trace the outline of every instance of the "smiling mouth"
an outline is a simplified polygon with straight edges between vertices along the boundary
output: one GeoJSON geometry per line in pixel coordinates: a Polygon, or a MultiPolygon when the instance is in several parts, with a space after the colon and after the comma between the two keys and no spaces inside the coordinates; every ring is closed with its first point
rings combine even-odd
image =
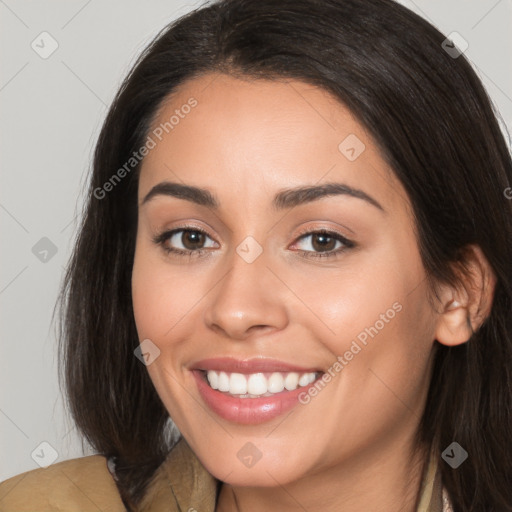
{"type": "Polygon", "coordinates": [[[211,370],[200,370],[203,378],[211,388],[218,391],[235,398],[255,398],[268,397],[295,390],[298,388],[308,386],[321,376],[323,372],[272,372],[242,373],[211,370]]]}

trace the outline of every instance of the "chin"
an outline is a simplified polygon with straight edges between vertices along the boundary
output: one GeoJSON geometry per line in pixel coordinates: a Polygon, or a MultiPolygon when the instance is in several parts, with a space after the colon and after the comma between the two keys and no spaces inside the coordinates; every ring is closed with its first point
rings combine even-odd
{"type": "Polygon", "coordinates": [[[217,454],[210,454],[203,456],[199,452],[198,457],[209,472],[216,478],[232,486],[253,487],[273,487],[286,484],[301,479],[304,475],[306,466],[300,467],[283,453],[276,453],[266,459],[264,454],[257,460],[247,455],[251,450],[248,441],[245,450],[237,448],[232,452],[226,449],[221,456],[217,454]]]}

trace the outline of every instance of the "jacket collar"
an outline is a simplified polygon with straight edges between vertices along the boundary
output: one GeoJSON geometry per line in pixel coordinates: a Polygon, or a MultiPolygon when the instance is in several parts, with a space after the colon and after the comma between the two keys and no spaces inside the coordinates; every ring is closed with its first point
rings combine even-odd
{"type": "Polygon", "coordinates": [[[221,483],[207,471],[186,442],[182,436],[156,472],[140,505],[140,512],[191,512],[195,511],[206,512],[215,512],[216,498],[221,483]]]}
{"type": "MultiPolygon", "coordinates": [[[[189,512],[193,511],[210,512],[215,512],[216,499],[220,488],[221,482],[212,476],[204,467],[182,436],[157,471],[148,488],[140,507],[141,512],[159,512],[163,510],[171,512],[189,512]]],[[[422,480],[417,512],[451,512],[450,506],[442,486],[441,477],[434,452],[432,452],[422,480]]]]}

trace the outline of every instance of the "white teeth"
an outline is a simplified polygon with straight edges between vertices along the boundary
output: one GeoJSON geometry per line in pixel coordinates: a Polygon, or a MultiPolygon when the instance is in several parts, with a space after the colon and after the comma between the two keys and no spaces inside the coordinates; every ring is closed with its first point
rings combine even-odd
{"type": "Polygon", "coordinates": [[[299,375],[293,372],[288,374],[285,378],[284,385],[286,389],[291,391],[296,389],[299,381],[299,375]]]}
{"type": "Polygon", "coordinates": [[[220,372],[218,376],[218,390],[224,392],[225,392],[229,391],[230,385],[229,379],[228,375],[224,372],[220,372]]]}
{"type": "Polygon", "coordinates": [[[292,391],[300,387],[306,386],[313,382],[319,374],[315,372],[300,374],[296,372],[274,372],[267,377],[262,373],[247,374],[223,372],[219,372],[212,370],[207,370],[207,379],[211,387],[223,392],[227,392],[232,395],[239,395],[240,398],[255,398],[263,396],[270,396],[285,390],[292,391]]]}
{"type": "MultiPolygon", "coordinates": [[[[305,386],[310,383],[309,377],[308,374],[303,374],[299,379],[298,383],[300,387],[301,386],[305,386]]],[[[212,386],[213,388],[213,385],[212,386]]]]}
{"type": "Polygon", "coordinates": [[[215,372],[210,372],[208,375],[208,379],[210,386],[214,389],[218,389],[219,385],[219,375],[215,372]]]}
{"type": "Polygon", "coordinates": [[[229,392],[232,394],[247,394],[247,380],[243,374],[237,373],[231,373],[229,381],[229,392]]]}
{"type": "Polygon", "coordinates": [[[267,380],[262,372],[255,374],[251,374],[247,381],[247,390],[249,394],[256,395],[264,395],[267,391],[267,380]]]}
{"type": "Polygon", "coordinates": [[[276,372],[272,374],[268,380],[268,391],[272,393],[278,393],[283,391],[284,389],[284,379],[282,374],[276,372]]]}

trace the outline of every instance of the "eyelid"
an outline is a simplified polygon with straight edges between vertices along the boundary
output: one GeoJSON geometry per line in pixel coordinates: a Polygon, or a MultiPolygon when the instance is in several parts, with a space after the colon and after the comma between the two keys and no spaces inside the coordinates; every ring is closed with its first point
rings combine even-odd
{"type": "Polygon", "coordinates": [[[304,258],[314,261],[335,261],[346,252],[356,247],[356,243],[337,230],[332,228],[320,227],[308,227],[301,230],[290,247],[294,252],[299,254],[304,258]],[[300,241],[311,236],[320,235],[318,234],[323,234],[330,238],[332,238],[341,244],[341,247],[326,251],[314,251],[294,248],[300,241]]]}
{"type": "Polygon", "coordinates": [[[315,226],[310,226],[302,228],[301,228],[298,233],[298,237],[304,234],[307,234],[319,232],[330,232],[338,234],[341,236],[345,236],[343,234],[334,228],[322,226],[319,227],[315,226]]]}
{"type": "Polygon", "coordinates": [[[302,228],[296,236],[294,244],[300,239],[308,235],[316,234],[320,233],[324,233],[328,235],[335,235],[341,239],[345,244],[355,245],[355,242],[349,238],[341,232],[333,228],[321,227],[310,227],[306,228],[302,228]]]}
{"type": "Polygon", "coordinates": [[[160,231],[154,235],[153,240],[156,241],[156,239],[168,238],[174,234],[181,231],[196,231],[201,233],[207,236],[213,240],[217,243],[215,239],[210,235],[208,231],[203,228],[196,225],[189,224],[185,224],[175,227],[173,227],[160,231]]]}
{"type": "MultiPolygon", "coordinates": [[[[220,245],[204,228],[190,223],[164,230],[153,237],[153,242],[164,250],[168,254],[178,257],[200,257],[204,255],[210,256],[212,247],[200,248],[194,250],[166,247],[165,242],[181,231],[195,231],[203,234],[212,240],[215,244],[220,245]]],[[[318,234],[324,234],[341,242],[344,246],[335,250],[325,251],[308,251],[301,249],[296,249],[295,252],[299,253],[308,258],[336,258],[341,253],[356,246],[355,242],[349,239],[337,230],[332,228],[320,227],[301,228],[290,248],[300,240],[308,236],[312,236],[318,234]]]]}

